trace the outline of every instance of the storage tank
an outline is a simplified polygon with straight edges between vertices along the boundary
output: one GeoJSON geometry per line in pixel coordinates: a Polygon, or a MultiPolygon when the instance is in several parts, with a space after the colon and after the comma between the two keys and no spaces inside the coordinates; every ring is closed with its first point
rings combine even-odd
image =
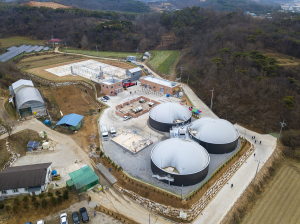
{"type": "Polygon", "coordinates": [[[171,185],[182,186],[187,186],[196,184],[204,180],[207,174],[210,161],[210,157],[208,153],[205,148],[193,141],[189,140],[184,140],[177,138],[173,138],[160,142],[154,146],[151,152],[151,169],[153,173],[153,177],[171,185]]]}
{"type": "Polygon", "coordinates": [[[163,103],[156,106],[150,111],[149,116],[149,122],[150,126],[157,130],[165,132],[169,132],[172,127],[175,126],[181,126],[186,124],[190,122],[191,120],[192,115],[191,110],[190,112],[188,108],[177,103],[163,103]]]}
{"type": "Polygon", "coordinates": [[[209,153],[215,154],[219,154],[228,153],[234,151],[238,144],[239,132],[237,128],[226,120],[206,117],[205,118],[201,118],[191,123],[191,124],[188,128],[189,136],[194,140],[204,147],[209,153]]]}

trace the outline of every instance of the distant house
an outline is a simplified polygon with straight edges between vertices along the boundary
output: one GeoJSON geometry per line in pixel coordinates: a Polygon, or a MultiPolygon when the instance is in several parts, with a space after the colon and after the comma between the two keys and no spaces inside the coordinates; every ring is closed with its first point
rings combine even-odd
{"type": "Polygon", "coordinates": [[[101,90],[103,94],[109,95],[113,93],[118,93],[123,92],[123,90],[122,81],[116,78],[112,78],[110,79],[106,79],[102,81],[101,82],[101,90]]]}
{"type": "Polygon", "coordinates": [[[63,40],[61,40],[57,38],[53,38],[49,40],[45,43],[50,44],[54,44],[52,43],[57,44],[58,44],[63,40]]]}
{"type": "Polygon", "coordinates": [[[135,56],[127,56],[127,61],[136,61],[137,59],[137,57],[135,56]]]}
{"type": "Polygon", "coordinates": [[[135,81],[139,80],[142,76],[142,69],[139,67],[137,67],[126,71],[126,74],[127,78],[131,80],[131,81],[135,81]]]}
{"type": "Polygon", "coordinates": [[[56,125],[56,126],[61,125],[65,126],[71,129],[72,130],[79,130],[81,128],[83,116],[73,113],[74,114],[65,115],[56,125]]]}
{"type": "Polygon", "coordinates": [[[21,166],[10,167],[6,169],[0,173],[0,198],[7,198],[17,196],[24,194],[37,195],[46,190],[49,183],[50,183],[52,170],[51,163],[43,163],[41,164],[37,164],[21,166]]]}
{"type": "Polygon", "coordinates": [[[19,113],[21,117],[24,117],[32,115],[37,115],[42,116],[47,115],[46,105],[44,100],[39,90],[35,88],[31,80],[26,80],[20,79],[20,80],[12,84],[12,85],[11,89],[10,87],[11,95],[14,96],[16,108],[19,113]]]}

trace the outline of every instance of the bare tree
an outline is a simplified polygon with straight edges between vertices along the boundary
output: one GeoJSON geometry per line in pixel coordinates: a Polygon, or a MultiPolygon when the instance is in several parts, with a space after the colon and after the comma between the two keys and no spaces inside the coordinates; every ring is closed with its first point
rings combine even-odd
{"type": "Polygon", "coordinates": [[[15,129],[15,125],[13,123],[7,122],[3,122],[2,125],[7,131],[9,137],[10,137],[12,133],[15,129]]]}

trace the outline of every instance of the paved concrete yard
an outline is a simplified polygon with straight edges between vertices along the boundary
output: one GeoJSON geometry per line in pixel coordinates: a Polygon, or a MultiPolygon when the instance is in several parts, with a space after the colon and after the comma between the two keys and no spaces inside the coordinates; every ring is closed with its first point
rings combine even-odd
{"type": "MultiPolygon", "coordinates": [[[[135,177],[147,182],[176,193],[181,195],[181,187],[175,186],[171,186],[156,179],[152,177],[153,174],[151,170],[151,163],[150,158],[152,149],[159,141],[154,142],[154,144],[147,147],[138,153],[134,154],[122,148],[113,142],[111,141],[105,141],[104,144],[106,155],[110,157],[117,164],[121,166],[126,172],[135,177]]],[[[214,171],[232,155],[237,151],[240,145],[240,140],[237,147],[233,152],[226,154],[218,155],[214,154],[210,154],[210,163],[209,167],[208,174],[205,180],[195,185],[184,187],[182,193],[185,195],[189,193],[195,189],[202,184],[202,182],[206,180],[214,171]]],[[[163,140],[164,138],[160,139],[163,140]]]]}
{"type": "Polygon", "coordinates": [[[128,150],[133,153],[137,153],[139,152],[146,147],[150,145],[151,145],[151,140],[131,131],[127,131],[113,138],[112,141],[113,141],[120,146],[128,150]]]}

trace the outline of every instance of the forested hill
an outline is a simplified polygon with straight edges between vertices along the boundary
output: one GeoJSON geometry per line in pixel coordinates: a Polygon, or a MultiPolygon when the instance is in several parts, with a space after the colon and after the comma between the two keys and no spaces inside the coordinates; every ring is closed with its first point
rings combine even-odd
{"type": "Polygon", "coordinates": [[[206,8],[209,7],[215,10],[222,11],[232,12],[233,11],[238,11],[242,12],[249,11],[255,13],[269,13],[277,11],[280,9],[280,5],[277,3],[266,1],[258,3],[258,2],[250,0],[207,0],[203,1],[195,0],[172,0],[172,4],[179,8],[198,6],[206,8]]]}
{"type": "MultiPolygon", "coordinates": [[[[150,7],[145,3],[141,1],[133,0],[59,0],[54,2],[59,3],[63,5],[72,6],[73,8],[77,8],[95,10],[107,10],[111,11],[130,12],[141,13],[150,11],[150,7]]],[[[21,3],[25,3],[31,1],[29,0],[20,0],[17,2],[21,3]]]]}
{"type": "MultiPolygon", "coordinates": [[[[279,131],[279,122],[284,119],[287,124],[286,129],[300,129],[300,18],[299,14],[279,13],[272,13],[272,19],[259,19],[236,12],[222,12],[198,7],[188,8],[179,11],[167,13],[143,13],[139,14],[95,11],[78,9],[63,9],[37,8],[26,6],[9,6],[0,4],[0,37],[19,36],[29,36],[33,38],[44,39],[50,38],[50,33],[54,32],[55,37],[63,39],[70,46],[87,49],[95,49],[96,43],[99,50],[122,51],[135,51],[137,47],[141,51],[148,51],[156,48],[161,41],[163,35],[170,33],[176,36],[173,43],[168,48],[184,51],[178,65],[184,67],[183,82],[188,82],[198,95],[209,105],[211,94],[210,90],[214,88],[214,103],[213,110],[219,117],[242,124],[265,133],[279,131]],[[281,56],[275,58],[265,52],[281,53],[286,57],[291,66],[287,66],[285,62],[281,62],[281,56]]],[[[179,75],[179,67],[177,69],[179,75]]]]}

